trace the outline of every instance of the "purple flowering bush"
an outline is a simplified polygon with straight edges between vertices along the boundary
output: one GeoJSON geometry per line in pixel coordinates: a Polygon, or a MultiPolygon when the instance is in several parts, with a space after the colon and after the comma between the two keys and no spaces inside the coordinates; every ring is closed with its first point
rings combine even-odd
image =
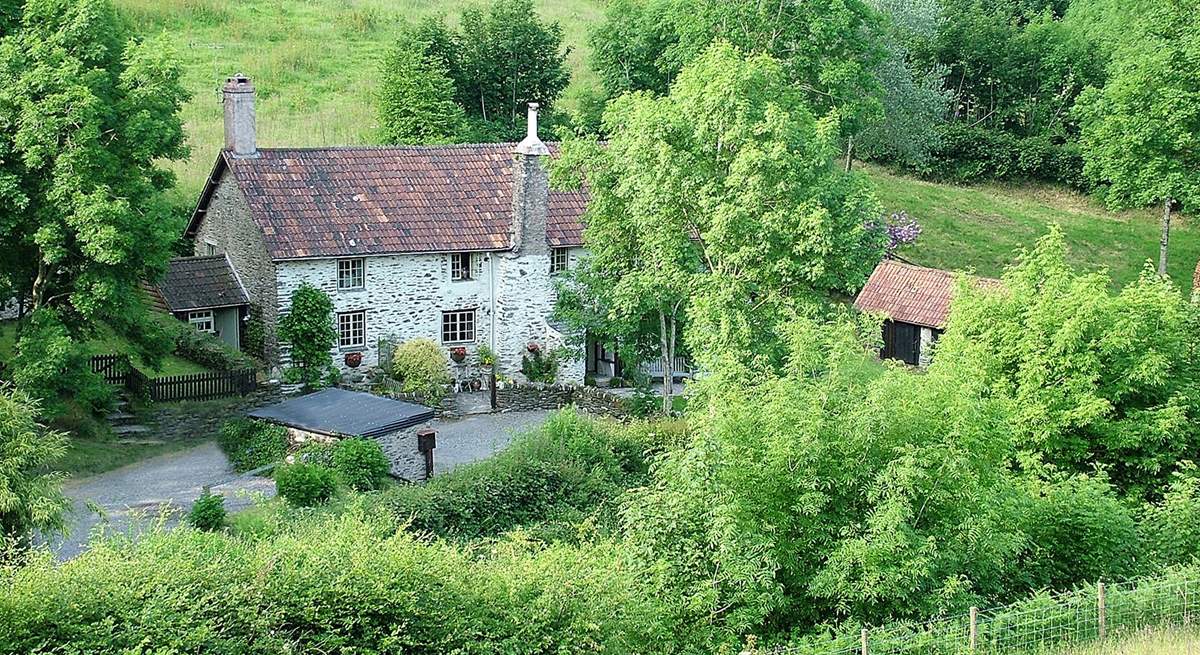
{"type": "Polygon", "coordinates": [[[867,225],[867,230],[882,230],[885,235],[885,250],[887,255],[891,255],[902,246],[915,243],[921,232],[921,228],[917,221],[909,216],[905,211],[893,212],[885,218],[878,222],[873,221],[867,225]]]}

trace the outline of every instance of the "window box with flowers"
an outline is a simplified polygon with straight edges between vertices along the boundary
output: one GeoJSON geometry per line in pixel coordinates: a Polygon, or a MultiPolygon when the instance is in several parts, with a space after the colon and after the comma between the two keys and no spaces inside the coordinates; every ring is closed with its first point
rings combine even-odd
{"type": "Polygon", "coordinates": [[[457,346],[449,349],[450,357],[454,362],[460,364],[464,362],[467,356],[467,351],[465,347],[457,346]]]}

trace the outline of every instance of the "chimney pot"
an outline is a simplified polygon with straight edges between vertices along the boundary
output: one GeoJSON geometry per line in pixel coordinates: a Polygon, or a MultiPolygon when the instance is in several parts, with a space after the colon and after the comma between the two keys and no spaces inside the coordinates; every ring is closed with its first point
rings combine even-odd
{"type": "Polygon", "coordinates": [[[227,78],[223,90],[223,101],[225,148],[235,157],[244,158],[257,157],[255,114],[255,90],[250,78],[239,73],[227,78]]]}
{"type": "Polygon", "coordinates": [[[541,140],[538,135],[538,119],[539,103],[533,102],[528,103],[527,124],[527,137],[516,147],[516,153],[529,156],[542,156],[549,155],[549,150],[541,140]]]}

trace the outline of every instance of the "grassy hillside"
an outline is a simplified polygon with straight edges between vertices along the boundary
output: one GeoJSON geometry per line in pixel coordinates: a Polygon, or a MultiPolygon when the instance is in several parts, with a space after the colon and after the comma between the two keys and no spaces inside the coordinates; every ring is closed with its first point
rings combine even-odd
{"type": "MultiPolygon", "coordinates": [[[[192,159],[175,167],[181,181],[177,193],[182,204],[194,202],[223,138],[219,86],[224,77],[239,70],[254,78],[259,94],[258,116],[259,142],[269,147],[372,143],[376,125],[372,98],[377,85],[379,58],[405,21],[440,13],[454,20],[472,0],[114,0],[137,27],[147,34],[167,34],[185,63],[185,79],[194,96],[183,112],[192,145],[192,159]]],[[[887,210],[906,209],[926,229],[919,244],[904,255],[920,263],[996,275],[1018,247],[1029,245],[1052,221],[1062,225],[1072,243],[1075,261],[1090,268],[1107,267],[1121,284],[1135,278],[1145,260],[1157,257],[1158,215],[1150,210],[1112,214],[1087,198],[1050,187],[985,185],[966,188],[926,183],[867,168],[887,210]]],[[[597,81],[586,65],[586,31],[601,16],[603,0],[535,0],[543,16],[561,23],[571,48],[570,61],[575,77],[564,101],[570,106],[572,96],[597,81]]],[[[1181,219],[1174,235],[1171,271],[1177,280],[1190,280],[1190,272],[1200,254],[1200,229],[1181,219]]]]}
{"type": "MultiPolygon", "coordinates": [[[[219,84],[230,74],[242,72],[254,79],[258,95],[258,134],[260,146],[310,146],[370,143],[376,130],[373,96],[377,87],[379,60],[405,22],[440,13],[455,23],[463,7],[481,2],[465,0],[113,0],[135,27],[145,34],[166,34],[184,63],[186,84],[193,96],[183,113],[193,151],[190,161],[174,167],[179,176],[181,202],[194,200],[223,141],[219,84]]],[[[542,16],[563,26],[566,42],[573,45],[568,59],[575,77],[566,94],[567,104],[581,86],[595,83],[585,64],[586,28],[600,17],[602,0],[535,0],[542,16]]]]}
{"type": "MultiPolygon", "coordinates": [[[[915,246],[900,253],[907,259],[929,266],[970,271],[989,276],[998,275],[1017,249],[1031,245],[1054,222],[1062,227],[1068,239],[1075,264],[1090,269],[1107,268],[1119,285],[1136,279],[1148,259],[1157,263],[1160,231],[1158,212],[1147,210],[1112,213],[1089,197],[1047,185],[1020,186],[991,184],[963,187],[930,183],[892,174],[874,167],[867,169],[877,194],[887,211],[905,210],[922,225],[923,232],[915,246]]],[[[1200,256],[1200,226],[1185,216],[1173,222],[1169,268],[1172,277],[1183,286],[1190,286],[1192,273],[1200,256]]]]}

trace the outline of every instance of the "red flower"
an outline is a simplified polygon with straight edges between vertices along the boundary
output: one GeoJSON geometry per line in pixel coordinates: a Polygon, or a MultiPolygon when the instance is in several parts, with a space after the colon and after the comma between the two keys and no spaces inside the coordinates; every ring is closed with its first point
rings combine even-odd
{"type": "Polygon", "coordinates": [[[527,345],[528,352],[535,354],[539,353],[541,351],[541,347],[537,342],[532,342],[527,345]]]}

